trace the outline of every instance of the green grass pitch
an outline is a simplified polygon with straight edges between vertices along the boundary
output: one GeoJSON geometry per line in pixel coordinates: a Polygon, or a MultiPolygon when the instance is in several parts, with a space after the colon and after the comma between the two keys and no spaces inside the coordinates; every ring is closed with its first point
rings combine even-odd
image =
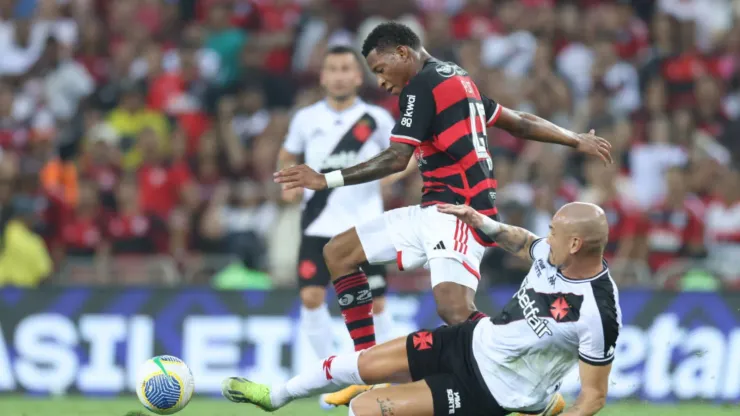
{"type": "MultiPolygon", "coordinates": [[[[0,415],[5,416],[99,416],[153,415],[142,408],[135,397],[108,399],[89,399],[78,397],[49,399],[41,398],[37,399],[15,396],[0,396],[0,415]]],[[[719,406],[708,404],[695,403],[675,405],[651,405],[635,402],[611,403],[598,415],[609,416],[727,416],[733,415],[737,416],[739,411],[737,406],[719,406]]],[[[235,404],[221,400],[195,397],[191,403],[178,416],[254,416],[267,414],[249,405],[235,404]]],[[[345,408],[326,411],[320,409],[316,400],[304,400],[292,404],[273,414],[277,416],[337,416],[348,414],[345,408]]]]}

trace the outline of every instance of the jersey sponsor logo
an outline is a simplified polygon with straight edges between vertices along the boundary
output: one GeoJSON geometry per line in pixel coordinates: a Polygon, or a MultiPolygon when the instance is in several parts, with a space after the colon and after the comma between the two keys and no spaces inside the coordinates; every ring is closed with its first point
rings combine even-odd
{"type": "Polygon", "coordinates": [[[354,151],[343,151],[333,154],[329,155],[324,161],[321,167],[321,170],[330,170],[342,169],[356,164],[358,159],[358,152],[354,151]]]}
{"type": "Polygon", "coordinates": [[[372,296],[371,291],[367,289],[363,289],[358,292],[357,297],[358,304],[362,304],[372,300],[372,296]]]}
{"type": "Polygon", "coordinates": [[[331,367],[333,360],[337,357],[335,356],[329,356],[323,363],[322,367],[325,373],[326,380],[331,380],[334,378],[331,374],[331,367]]]}
{"type": "Polygon", "coordinates": [[[413,334],[413,345],[416,350],[421,351],[431,349],[433,344],[433,337],[431,333],[427,331],[421,331],[413,334]]]}
{"type": "Polygon", "coordinates": [[[549,335],[553,335],[552,331],[548,328],[546,321],[538,316],[540,309],[536,307],[536,300],[530,298],[529,294],[527,292],[525,285],[523,285],[516,294],[516,296],[518,303],[522,310],[522,313],[526,322],[539,338],[542,338],[545,334],[549,335]]]}
{"type": "Polygon", "coordinates": [[[550,307],[550,312],[552,316],[556,321],[560,321],[566,317],[570,309],[568,304],[564,297],[560,297],[555,300],[550,307]]]}
{"type": "Polygon", "coordinates": [[[407,95],[407,101],[404,114],[402,115],[401,124],[405,127],[410,128],[412,124],[413,120],[412,120],[414,109],[416,99],[415,95],[407,95]]]}
{"type": "Polygon", "coordinates": [[[460,396],[459,392],[453,391],[451,388],[446,390],[448,402],[448,414],[451,415],[455,414],[457,409],[460,409],[461,405],[460,396]]]}

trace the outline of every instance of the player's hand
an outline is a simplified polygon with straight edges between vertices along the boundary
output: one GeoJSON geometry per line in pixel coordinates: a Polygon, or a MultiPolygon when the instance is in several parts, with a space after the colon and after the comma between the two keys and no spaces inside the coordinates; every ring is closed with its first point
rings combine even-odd
{"type": "Polygon", "coordinates": [[[470,206],[465,205],[437,204],[437,210],[442,213],[453,215],[469,226],[477,229],[483,227],[485,217],[470,206]]]}
{"type": "Polygon", "coordinates": [[[274,180],[275,182],[283,185],[283,190],[286,191],[298,188],[305,188],[318,191],[328,188],[324,175],[318,173],[306,165],[303,164],[283,169],[274,174],[274,180]]]}
{"type": "Polygon", "coordinates": [[[613,162],[610,152],[612,146],[608,141],[595,135],[595,130],[592,129],[589,133],[584,133],[578,134],[579,141],[576,148],[579,152],[591,155],[599,158],[606,164],[613,162]]]}

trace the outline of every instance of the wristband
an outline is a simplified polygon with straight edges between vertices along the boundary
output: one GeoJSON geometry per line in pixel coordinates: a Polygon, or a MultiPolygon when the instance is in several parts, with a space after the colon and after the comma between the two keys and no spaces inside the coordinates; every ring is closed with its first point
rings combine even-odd
{"type": "Polygon", "coordinates": [[[344,186],[344,179],[341,170],[335,170],[324,175],[327,185],[328,189],[344,186]]]}
{"type": "Polygon", "coordinates": [[[484,217],[483,223],[479,230],[483,231],[487,235],[492,236],[498,234],[502,228],[502,224],[488,217],[484,217]]]}

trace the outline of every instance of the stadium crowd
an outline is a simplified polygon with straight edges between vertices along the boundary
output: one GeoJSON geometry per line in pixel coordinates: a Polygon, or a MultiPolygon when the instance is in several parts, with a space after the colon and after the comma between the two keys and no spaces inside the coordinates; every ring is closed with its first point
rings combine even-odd
{"type": "MultiPolygon", "coordinates": [[[[612,142],[615,164],[605,166],[560,147],[523,141],[495,129],[488,131],[498,185],[497,201],[504,220],[546,236],[550,216],[565,203],[579,199],[602,205],[611,224],[608,257],[620,283],[692,288],[740,287],[740,274],[732,262],[740,255],[740,67],[740,0],[372,0],[1,0],[0,5],[0,217],[3,253],[0,257],[0,284],[34,284],[50,273],[72,280],[137,281],[142,272],[111,273],[113,263],[142,270],[137,258],[166,258],[176,272],[198,265],[203,273],[190,273],[194,281],[209,275],[205,260],[228,253],[238,257],[236,280],[247,271],[268,272],[274,285],[295,283],[300,207],[282,202],[271,175],[293,111],[322,98],[316,79],[324,50],[339,43],[357,47],[376,24],[393,18],[414,27],[433,56],[461,64],[485,93],[507,107],[531,112],[577,132],[592,129],[612,142]]],[[[517,283],[530,267],[496,248],[488,253],[481,268],[489,283],[517,283]]],[[[388,208],[418,203],[421,180],[415,175],[384,190],[388,208]]],[[[398,115],[397,99],[374,87],[370,76],[361,96],[398,115]]]]}

